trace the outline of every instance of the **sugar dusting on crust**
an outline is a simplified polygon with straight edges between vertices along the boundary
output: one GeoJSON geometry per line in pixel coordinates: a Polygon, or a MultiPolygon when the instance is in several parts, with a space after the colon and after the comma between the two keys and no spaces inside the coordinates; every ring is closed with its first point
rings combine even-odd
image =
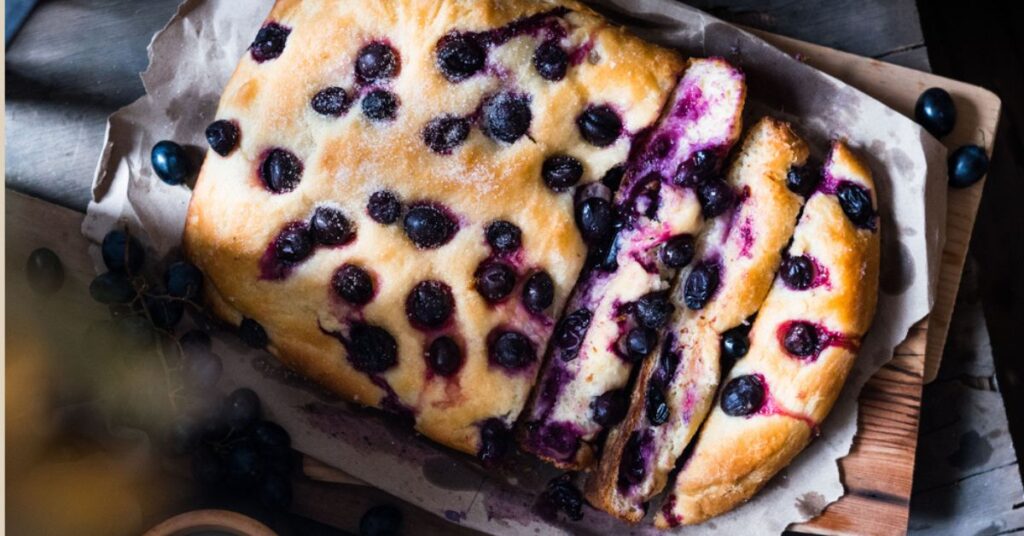
{"type": "Polygon", "coordinates": [[[584,246],[575,228],[572,196],[548,190],[538,174],[543,160],[549,153],[568,153],[584,163],[583,185],[598,181],[608,169],[624,160],[632,140],[625,136],[606,149],[584,143],[573,121],[591,103],[611,103],[628,127],[653,123],[681,64],[675,54],[609,29],[592,12],[573,3],[573,13],[555,3],[525,0],[514,9],[497,0],[487,0],[468,8],[459,2],[371,4],[296,2],[285,12],[271,14],[290,28],[281,54],[260,63],[244,59],[226,89],[216,117],[237,120],[242,134],[238,151],[206,159],[187,223],[186,249],[230,307],[231,316],[255,318],[266,327],[284,360],[298,365],[350,399],[416,413],[418,428],[435,440],[470,453],[478,449],[477,423],[496,417],[511,423],[524,405],[537,366],[511,376],[488,366],[485,335],[500,324],[523,332],[539,350],[544,347],[584,259],[584,246]],[[422,352],[435,334],[418,332],[406,321],[402,305],[409,290],[424,277],[443,279],[455,293],[455,316],[444,332],[463,342],[466,360],[457,397],[453,398],[449,384],[427,375],[422,352]],[[360,232],[346,248],[318,248],[286,277],[276,264],[271,278],[260,279],[260,260],[286,221],[307,221],[314,208],[325,203],[340,210],[360,232]],[[411,202],[440,203],[458,215],[459,231],[449,244],[427,251],[414,248],[399,221],[387,226],[370,219],[365,208],[371,193],[392,190],[407,209],[411,202]],[[473,269],[488,254],[481,238],[485,224],[505,218],[522,228],[524,249],[516,258],[517,286],[508,303],[486,308],[473,288],[473,269]],[[397,340],[398,364],[376,379],[347,365],[344,345],[318,331],[318,320],[341,331],[355,319],[385,328],[397,340]],[[483,127],[482,102],[499,91],[527,95],[532,117],[527,134],[511,144],[490,138],[483,127]],[[440,74],[434,48],[446,33],[472,31],[487,49],[487,68],[456,84],[440,74]],[[257,172],[263,151],[278,147],[291,151],[305,166],[294,190],[271,196],[261,187],[257,172]],[[374,274],[376,298],[357,311],[333,301],[329,287],[332,273],[349,261],[374,274]],[[446,156],[427,149],[423,131],[429,120],[449,114],[469,120],[470,134],[446,156]],[[358,52],[369,43],[388,43],[400,68],[382,79],[360,80],[353,74],[358,52]],[[532,270],[549,271],[555,284],[555,301],[543,315],[531,314],[518,302],[523,280],[532,270]],[[531,60],[540,42],[556,39],[572,59],[564,79],[552,82],[539,76],[531,60]],[[384,89],[395,94],[398,108],[392,120],[370,120],[362,106],[369,92],[384,89]],[[342,87],[353,102],[337,116],[314,111],[310,100],[325,87],[342,87]],[[600,50],[601,62],[577,61],[600,50]]]}

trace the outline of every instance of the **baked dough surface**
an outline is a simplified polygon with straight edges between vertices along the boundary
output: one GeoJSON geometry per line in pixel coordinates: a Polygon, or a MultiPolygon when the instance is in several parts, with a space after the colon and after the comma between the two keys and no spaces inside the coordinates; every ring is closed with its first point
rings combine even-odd
{"type": "Polygon", "coordinates": [[[260,62],[247,52],[224,90],[216,118],[237,124],[240,144],[225,157],[210,150],[200,173],[189,210],[183,241],[188,257],[207,275],[207,298],[217,316],[234,324],[254,318],[269,334],[269,348],[281,361],[353,401],[411,415],[419,432],[455,449],[477,453],[480,423],[495,418],[509,428],[523,407],[553,325],[581,269],[587,251],[574,220],[573,190],[555,192],[540,178],[544,159],[555,154],[571,155],[583,164],[580,186],[599,181],[608,170],[626,160],[635,134],[654,123],[684,64],[677,54],[644,42],[611,25],[579,3],[535,0],[340,2],[325,0],[278,0],[265,24],[287,29],[280,55],[260,62]],[[342,211],[356,236],[345,246],[320,246],[280,277],[267,277],[266,255],[287,224],[309,222],[316,208],[325,206],[342,211]],[[404,232],[402,218],[387,226],[369,218],[366,207],[371,193],[391,190],[403,203],[403,216],[416,204],[440,205],[458,227],[448,243],[432,248],[418,248],[404,232]],[[512,222],[521,230],[521,248],[502,259],[516,271],[515,291],[501,303],[490,304],[475,290],[474,273],[483,260],[496,257],[485,239],[485,226],[496,219],[512,222]],[[355,323],[381,327],[397,344],[397,362],[382,372],[367,373],[352,367],[345,344],[355,323]],[[441,328],[425,330],[412,326],[404,308],[411,289],[423,280],[438,280],[450,287],[455,313],[441,328]],[[527,133],[510,144],[484,132],[484,100],[499,94],[526,96],[531,116],[527,133]],[[438,67],[437,44],[449,35],[476,35],[486,53],[486,65],[473,75],[453,83],[438,67]],[[512,373],[488,359],[488,337],[495,328],[515,330],[528,338],[537,358],[512,373]],[[358,265],[371,275],[375,294],[367,305],[356,308],[332,293],[332,275],[344,264],[358,265]],[[576,119],[590,106],[606,105],[620,117],[623,132],[611,143],[600,147],[583,139],[576,119]],[[301,175],[291,191],[275,193],[266,187],[259,170],[273,149],[286,149],[301,162],[301,175]],[[469,135],[446,155],[430,150],[423,139],[427,122],[446,115],[468,119],[469,135]],[[371,43],[384,43],[398,55],[393,77],[366,81],[355,74],[361,49],[371,43]],[[464,364],[449,378],[431,374],[424,359],[427,347],[440,335],[451,336],[461,348],[464,364]],[[520,295],[526,277],[543,269],[554,281],[554,303],[538,315],[525,310],[520,295]],[[565,77],[555,82],[541,77],[531,61],[537,48],[551,39],[570,57],[565,77]],[[315,95],[326,87],[342,87],[352,102],[341,116],[319,114],[310,104],[315,95]],[[397,112],[392,120],[371,120],[363,110],[368,94],[381,88],[397,97],[397,112]]]}

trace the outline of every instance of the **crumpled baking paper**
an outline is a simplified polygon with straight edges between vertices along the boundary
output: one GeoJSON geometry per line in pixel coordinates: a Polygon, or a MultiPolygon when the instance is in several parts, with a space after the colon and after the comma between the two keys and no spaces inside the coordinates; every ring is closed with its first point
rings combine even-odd
{"type": "MultiPolygon", "coordinates": [[[[604,0],[591,5],[646,38],[696,56],[722,56],[745,70],[749,87],[748,122],[767,113],[790,121],[821,155],[831,138],[844,137],[869,163],[876,179],[882,223],[882,280],[876,318],[842,394],[817,439],[748,504],[704,524],[677,530],[696,535],[713,532],[778,534],[793,522],[806,521],[843,494],[836,460],[847,454],[857,427],[857,396],[866,380],[888,360],[913,323],[927,314],[932,305],[945,226],[945,149],[911,121],[855,89],[798,61],[746,32],[672,0],[604,0]]],[[[530,510],[538,493],[557,471],[531,458],[519,455],[503,473],[485,473],[471,458],[436,445],[375,412],[348,405],[280,366],[269,354],[245,349],[232,334],[219,334],[214,347],[225,362],[224,391],[243,384],[258,390],[267,412],[290,431],[295,448],[453,522],[488,532],[507,534],[641,534],[657,532],[648,523],[631,527],[590,508],[582,521],[547,523],[530,510]]],[[[151,65],[142,76],[147,94],[111,116],[82,233],[97,243],[113,225],[128,225],[157,257],[173,255],[179,244],[191,191],[187,186],[167,186],[154,175],[149,164],[149,150],[158,140],[173,139],[186,146],[198,164],[205,149],[204,128],[214,117],[221,90],[272,6],[272,0],[187,0],[149,46],[151,65]]]]}

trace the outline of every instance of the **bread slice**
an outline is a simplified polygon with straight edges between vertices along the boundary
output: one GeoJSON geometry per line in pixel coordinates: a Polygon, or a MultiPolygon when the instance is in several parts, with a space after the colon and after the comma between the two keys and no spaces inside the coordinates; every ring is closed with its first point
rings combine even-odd
{"type": "Polygon", "coordinates": [[[491,461],[514,446],[511,427],[526,402],[549,337],[583,265],[587,247],[575,222],[574,193],[596,183],[626,160],[639,133],[654,125],[685,64],[676,53],[634,37],[576,1],[523,0],[342,2],[331,0],[278,0],[226,86],[209,135],[212,145],[195,186],[184,233],[185,253],[206,275],[205,295],[213,313],[230,323],[266,333],[272,351],[282,362],[354,402],[399,414],[432,440],[491,461]]]}
{"type": "Polygon", "coordinates": [[[757,311],[769,290],[781,259],[781,252],[791,237],[804,198],[787,188],[787,174],[805,164],[809,153],[806,144],[783,122],[764,117],[750,129],[725,178],[740,200],[734,208],[708,225],[697,241],[695,262],[682,271],[672,297],[676,312],[663,334],[660,354],[644,362],[634,388],[631,407],[625,422],[610,431],[598,466],[586,483],[586,495],[591,504],[625,520],[637,523],[644,516],[645,503],[662,491],[671,470],[707,414],[719,382],[721,334],[735,328],[743,332],[746,319],[757,311]],[[695,296],[686,293],[691,278],[708,277],[719,281],[706,303],[695,309],[695,296]]]}
{"type": "Polygon", "coordinates": [[[792,459],[817,435],[819,424],[828,414],[841,390],[875,311],[879,266],[879,236],[876,197],[870,171],[843,142],[833,142],[819,185],[805,204],[782,268],[750,331],[750,350],[725,377],[717,401],[701,430],[690,457],[684,463],[654,522],[661,528],[697,523],[730,510],[748,499],[792,459]],[[803,267],[793,267],[796,258],[803,267]]]}
{"type": "MultiPolygon", "coordinates": [[[[705,221],[696,189],[705,179],[713,178],[739,136],[745,93],[744,76],[722,59],[695,59],[691,61],[659,123],[640,152],[631,158],[622,186],[616,194],[614,204],[622,227],[613,242],[577,283],[549,349],[548,357],[518,434],[522,448],[562,468],[581,469],[591,465],[606,413],[594,404],[607,404],[609,397],[618,397],[625,408],[624,389],[634,362],[644,356],[625,351],[626,339],[638,324],[664,324],[668,319],[668,290],[679,269],[664,262],[661,250],[674,238],[694,235],[705,221]]],[[[643,329],[656,330],[660,325],[648,326],[643,329]]]]}

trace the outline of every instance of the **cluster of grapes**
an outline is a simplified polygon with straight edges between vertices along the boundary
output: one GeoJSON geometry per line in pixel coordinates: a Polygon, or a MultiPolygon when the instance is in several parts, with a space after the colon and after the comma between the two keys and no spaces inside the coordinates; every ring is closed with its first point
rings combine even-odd
{"type": "Polygon", "coordinates": [[[229,394],[223,401],[219,409],[201,418],[182,416],[176,420],[169,433],[168,444],[172,452],[178,455],[191,455],[191,469],[194,479],[209,489],[217,490],[225,488],[236,492],[253,492],[264,507],[280,510],[288,509],[292,499],[290,474],[296,465],[294,452],[290,448],[291,440],[289,435],[280,425],[261,418],[260,401],[256,393],[248,388],[240,388],[229,394]]]}
{"type": "MultiPolygon", "coordinates": [[[[93,279],[89,291],[94,300],[109,306],[115,319],[112,326],[121,350],[136,352],[150,349],[158,336],[169,344],[158,345],[169,373],[176,373],[170,397],[173,402],[181,391],[193,394],[198,398],[213,391],[223,372],[222,360],[213,352],[211,339],[205,330],[193,329],[174,339],[173,331],[188,309],[200,325],[206,322],[197,300],[204,284],[201,271],[186,261],[173,262],[165,271],[162,285],[153,285],[141,274],[145,253],[139,241],[123,230],[113,230],[104,237],[101,249],[107,271],[93,279]]],[[[259,396],[250,388],[240,388],[218,401],[200,400],[197,411],[185,412],[175,418],[166,435],[167,450],[176,456],[191,456],[191,471],[194,479],[209,491],[253,495],[263,506],[273,510],[287,510],[292,500],[291,474],[297,466],[296,453],[290,449],[291,439],[285,428],[262,418],[259,396]]],[[[399,534],[402,521],[401,511],[391,505],[378,505],[367,510],[360,521],[360,536],[391,536],[399,534]]],[[[33,287],[49,290],[60,286],[52,282],[55,272],[61,272],[59,259],[49,250],[37,250],[29,261],[29,267],[43,266],[29,272],[33,287]]],[[[264,348],[268,338],[260,325],[250,321],[241,323],[238,336],[251,348],[264,348]]]]}
{"type": "Polygon", "coordinates": [[[140,274],[144,259],[144,251],[140,243],[134,237],[122,230],[112,230],[104,237],[101,247],[103,261],[108,271],[99,275],[90,283],[89,290],[91,297],[98,302],[110,306],[121,327],[126,327],[125,332],[145,333],[150,326],[159,330],[171,330],[180,322],[187,306],[191,306],[198,310],[195,301],[202,291],[203,275],[197,267],[186,261],[180,261],[170,264],[165,271],[163,285],[153,285],[140,274]]]}
{"type": "MultiPolygon", "coordinates": [[[[139,241],[123,230],[113,230],[104,237],[101,248],[104,263],[108,271],[96,277],[90,284],[90,295],[97,301],[111,307],[122,344],[130,349],[141,350],[150,347],[157,334],[174,343],[158,347],[170,373],[176,372],[182,388],[174,388],[170,394],[173,406],[178,392],[194,393],[199,397],[213,390],[222,373],[222,361],[212,350],[212,341],[207,333],[198,329],[189,331],[175,341],[172,331],[181,321],[186,310],[193,309],[196,318],[202,317],[197,300],[202,290],[203,276],[199,269],[186,261],[173,262],[165,271],[162,285],[152,285],[141,273],[145,256],[139,241]],[[181,359],[170,359],[167,354],[173,354],[181,359]]],[[[290,475],[295,465],[290,436],[281,426],[261,418],[259,397],[252,389],[240,388],[217,403],[200,404],[201,411],[177,416],[168,433],[168,447],[176,455],[190,455],[193,478],[207,488],[253,491],[264,507],[286,510],[291,502],[292,493],[290,475]]]]}

